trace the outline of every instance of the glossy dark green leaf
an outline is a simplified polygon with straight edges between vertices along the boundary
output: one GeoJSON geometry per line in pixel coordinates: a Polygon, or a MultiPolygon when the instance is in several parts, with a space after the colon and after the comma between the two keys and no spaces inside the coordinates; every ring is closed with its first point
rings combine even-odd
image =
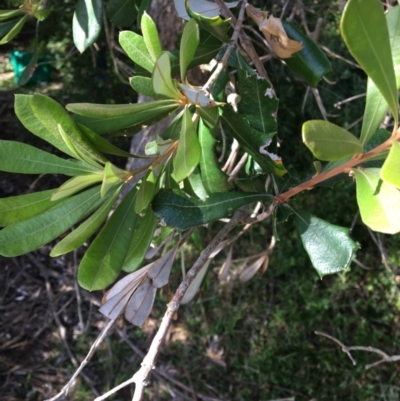
{"type": "Polygon", "coordinates": [[[381,180],[381,170],[378,168],[369,168],[365,169],[353,169],[356,179],[357,201],[363,223],[373,230],[379,232],[390,234],[395,234],[400,232],[400,192],[395,186],[381,180]]]}
{"type": "Polygon", "coordinates": [[[126,272],[132,272],[139,267],[144,259],[148,249],[149,249],[157,223],[157,219],[154,215],[151,207],[149,207],[143,217],[138,216],[137,221],[130,245],[124,261],[122,269],[126,272]]]}
{"type": "Polygon", "coordinates": [[[238,78],[238,93],[240,96],[240,101],[238,104],[238,112],[246,117],[252,127],[261,132],[270,135],[276,134],[277,128],[277,124],[276,119],[278,107],[278,100],[274,90],[270,82],[256,73],[248,73],[239,63],[238,78]]]}
{"type": "Polygon", "coordinates": [[[52,193],[53,195],[54,190],[48,190],[39,192],[16,196],[9,197],[0,199],[0,226],[6,226],[11,225],[35,216],[56,205],[58,203],[50,200],[52,193]]]}
{"type": "MultiPolygon", "coordinates": [[[[383,96],[371,78],[368,79],[367,88],[366,103],[360,139],[363,145],[367,144],[375,134],[389,107],[383,96]]],[[[400,6],[396,6],[389,10],[385,15],[388,27],[391,50],[395,72],[397,89],[400,89],[400,41],[398,37],[398,33],[400,30],[400,6]]]]}
{"type": "Polygon", "coordinates": [[[174,177],[178,183],[190,175],[200,162],[201,150],[200,144],[198,139],[196,129],[192,121],[192,116],[187,107],[186,106],[183,116],[180,136],[177,151],[173,159],[174,177]]]}
{"type": "Polygon", "coordinates": [[[398,98],[396,81],[392,58],[388,28],[382,4],[379,0],[349,0],[346,6],[342,17],[340,26],[342,36],[350,52],[372,80],[385,99],[393,114],[396,122],[398,121],[398,98]]]}
{"type": "Polygon", "coordinates": [[[4,22],[0,22],[0,45],[7,43],[10,41],[19,33],[29,17],[30,16],[26,15],[21,18],[16,19],[9,21],[4,22]]]}
{"type": "Polygon", "coordinates": [[[214,147],[216,141],[210,130],[205,124],[202,118],[200,118],[198,129],[198,135],[201,148],[200,170],[203,184],[208,193],[225,192],[232,189],[232,185],[228,183],[228,176],[222,171],[220,166],[219,166],[215,156],[214,147]]]}
{"type": "Polygon", "coordinates": [[[194,56],[200,41],[198,25],[195,20],[191,19],[185,26],[181,39],[180,48],[180,64],[181,82],[184,83],[186,75],[187,68],[191,62],[194,56]]]}
{"type": "Polygon", "coordinates": [[[168,99],[135,104],[108,105],[104,104],[78,103],[69,104],[66,106],[68,110],[76,114],[74,118],[75,121],[86,126],[99,134],[103,134],[113,132],[137,125],[141,126],[149,120],[161,116],[166,116],[178,107],[176,101],[168,99]]]}
{"type": "Polygon", "coordinates": [[[229,132],[239,143],[244,150],[252,156],[265,172],[270,172],[280,176],[284,175],[286,171],[279,157],[275,155],[267,149],[268,145],[271,143],[274,133],[268,134],[264,133],[253,128],[245,117],[239,115],[233,111],[231,107],[225,105],[221,118],[223,125],[229,132]]]}
{"type": "Polygon", "coordinates": [[[303,141],[317,159],[328,161],[334,161],[343,159],[345,157],[363,153],[363,148],[358,138],[357,138],[349,132],[338,126],[327,121],[321,120],[310,120],[303,124],[302,131],[302,135],[303,141]]]}
{"type": "Polygon", "coordinates": [[[119,42],[121,46],[128,56],[132,61],[151,73],[154,68],[154,62],[148,50],[144,41],[143,37],[131,31],[122,31],[119,36],[119,42]]]}
{"type": "Polygon", "coordinates": [[[148,51],[151,57],[154,62],[162,55],[162,49],[160,40],[157,28],[152,18],[145,12],[144,12],[141,19],[141,28],[144,41],[146,45],[148,51]]]}
{"type": "Polygon", "coordinates": [[[38,215],[18,223],[9,226],[0,231],[0,254],[4,256],[11,257],[18,256],[32,251],[53,240],[66,231],[80,220],[99,207],[103,201],[100,197],[100,188],[96,187],[89,190],[64,200],[56,204],[50,209],[38,215]]]}
{"type": "Polygon", "coordinates": [[[204,201],[188,197],[183,191],[168,189],[161,189],[153,200],[152,205],[154,213],[157,217],[162,219],[167,226],[182,230],[192,227],[208,223],[227,216],[234,211],[244,205],[258,201],[266,200],[271,201],[272,199],[271,195],[233,192],[216,193],[212,194],[204,201]]]}
{"type": "Polygon", "coordinates": [[[29,174],[62,174],[70,176],[74,176],[84,174],[89,174],[98,171],[93,167],[84,163],[81,163],[70,160],[66,160],[39,149],[30,145],[14,141],[0,141],[0,171],[5,171],[14,173],[29,174]]]}
{"type": "Polygon", "coordinates": [[[116,187],[113,194],[108,193],[104,199],[104,203],[87,219],[78,227],[59,242],[51,251],[50,256],[55,257],[68,253],[82,246],[97,230],[107,217],[112,207],[116,201],[121,190],[122,186],[116,187]]]}
{"type": "Polygon", "coordinates": [[[325,54],[323,52],[314,41],[313,41],[306,35],[299,31],[292,25],[286,21],[282,21],[285,30],[289,38],[297,41],[302,42],[303,46],[302,50],[294,54],[289,58],[285,59],[286,64],[294,73],[302,78],[311,86],[315,87],[322,78],[325,75],[332,71],[331,65],[325,54]]]}
{"type": "Polygon", "coordinates": [[[84,256],[80,264],[78,272],[78,282],[84,288],[90,291],[103,289],[114,282],[121,271],[131,240],[137,216],[134,209],[136,190],[134,189],[128,193],[120,204],[116,209],[100,232],[89,247],[84,256]]]}
{"type": "Polygon", "coordinates": [[[336,273],[347,269],[355,256],[355,253],[360,246],[352,240],[349,234],[349,229],[331,224],[308,213],[303,212],[296,214],[296,225],[304,247],[309,256],[312,263],[321,278],[326,275],[336,273]]]}
{"type": "Polygon", "coordinates": [[[137,0],[108,0],[106,9],[108,18],[112,21],[111,22],[118,26],[124,27],[128,27],[133,24],[137,16],[138,2],[137,0]]]}
{"type": "Polygon", "coordinates": [[[73,26],[73,37],[74,43],[78,50],[82,53],[97,40],[101,30],[102,22],[102,0],[78,0],[74,14],[72,28],[73,26]]]}

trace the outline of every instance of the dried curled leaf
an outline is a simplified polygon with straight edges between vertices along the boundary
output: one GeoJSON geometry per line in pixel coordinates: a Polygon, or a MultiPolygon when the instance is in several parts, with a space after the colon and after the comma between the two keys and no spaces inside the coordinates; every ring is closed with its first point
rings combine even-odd
{"type": "Polygon", "coordinates": [[[298,51],[302,50],[303,46],[301,42],[289,39],[282,24],[281,19],[271,16],[268,18],[266,12],[262,12],[251,5],[247,3],[246,8],[247,15],[258,25],[260,30],[277,55],[281,58],[288,58],[298,51]]]}

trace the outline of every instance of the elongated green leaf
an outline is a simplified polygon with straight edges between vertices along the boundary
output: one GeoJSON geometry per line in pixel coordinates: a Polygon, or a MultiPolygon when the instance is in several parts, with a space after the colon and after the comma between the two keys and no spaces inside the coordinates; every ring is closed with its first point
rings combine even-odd
{"type": "Polygon", "coordinates": [[[151,57],[154,62],[162,55],[162,49],[161,44],[156,25],[150,16],[145,12],[144,12],[142,16],[141,23],[141,28],[143,36],[144,41],[146,45],[148,51],[151,57]]]}
{"type": "Polygon", "coordinates": [[[400,192],[396,187],[381,180],[380,175],[381,171],[377,168],[370,168],[368,169],[357,169],[353,170],[356,178],[357,198],[361,216],[363,222],[374,231],[391,234],[399,233],[400,229],[400,192]]]}
{"type": "Polygon", "coordinates": [[[184,192],[178,190],[162,189],[158,193],[153,200],[152,204],[153,210],[155,215],[163,220],[166,225],[181,230],[200,225],[225,217],[240,207],[253,202],[264,200],[271,200],[271,195],[262,194],[231,192],[217,193],[212,194],[204,201],[192,198],[188,198],[184,192]]]}
{"type": "MultiPolygon", "coordinates": [[[[367,89],[366,103],[360,139],[363,145],[367,144],[377,130],[385,115],[389,107],[387,103],[372,79],[368,78],[367,89]]],[[[394,7],[386,13],[386,19],[388,27],[391,47],[391,50],[395,72],[397,89],[400,89],[400,41],[398,37],[400,29],[400,6],[394,7]]]]}
{"type": "Polygon", "coordinates": [[[113,283],[121,271],[122,267],[132,236],[135,223],[137,216],[134,209],[136,190],[132,189],[126,196],[114,212],[86,252],[80,264],[78,272],[78,282],[84,288],[90,291],[102,289],[113,283]]]}
{"type": "Polygon", "coordinates": [[[138,76],[134,76],[129,79],[130,84],[134,91],[136,91],[136,92],[152,98],[157,98],[162,97],[154,91],[153,86],[152,79],[148,77],[138,76]]]}
{"type": "Polygon", "coordinates": [[[302,133],[303,141],[317,159],[328,161],[336,161],[355,154],[363,153],[363,148],[359,140],[349,132],[338,126],[329,122],[322,120],[310,120],[303,124],[302,133]]]}
{"type": "Polygon", "coordinates": [[[36,33],[33,45],[32,54],[32,55],[29,61],[25,67],[19,79],[18,84],[22,86],[26,84],[35,72],[36,66],[38,59],[38,30],[39,24],[37,24],[36,27],[36,33]]]}
{"type": "Polygon", "coordinates": [[[199,142],[201,146],[200,171],[203,183],[208,193],[225,192],[232,189],[232,185],[227,182],[228,176],[222,171],[217,162],[214,151],[215,140],[209,128],[205,124],[202,118],[200,118],[198,129],[199,142]]]}
{"type": "Polygon", "coordinates": [[[78,248],[86,242],[97,230],[106,218],[112,207],[116,201],[121,190],[122,186],[118,186],[115,190],[113,194],[104,198],[104,203],[87,219],[77,228],[60,241],[51,251],[50,256],[55,257],[68,253],[78,248]]]}
{"type": "Polygon", "coordinates": [[[99,187],[96,187],[82,193],[64,200],[58,203],[50,209],[38,215],[23,221],[7,227],[0,231],[0,254],[7,257],[12,257],[21,255],[32,251],[53,240],[66,231],[72,226],[87,215],[100,206],[103,201],[100,197],[99,187]]]}
{"type": "Polygon", "coordinates": [[[382,180],[389,184],[391,184],[400,189],[400,142],[394,142],[390,150],[389,154],[382,167],[381,176],[382,180]]]}
{"type": "Polygon", "coordinates": [[[331,64],[326,56],[316,43],[303,33],[297,30],[294,26],[287,22],[283,21],[282,23],[287,34],[290,39],[298,41],[303,44],[303,49],[285,60],[286,65],[297,75],[301,77],[311,86],[315,87],[322,78],[325,75],[332,71],[331,64]]]}
{"type": "Polygon", "coordinates": [[[156,185],[157,179],[152,170],[150,170],[146,177],[143,179],[137,194],[135,205],[135,209],[136,213],[140,213],[147,208],[153,197],[156,189],[156,185]]]}
{"type": "Polygon", "coordinates": [[[39,192],[5,198],[0,198],[0,226],[6,226],[11,225],[35,216],[56,205],[57,202],[54,202],[50,200],[52,194],[55,190],[48,190],[39,192]]]}
{"type": "Polygon", "coordinates": [[[145,257],[146,253],[150,246],[157,223],[157,219],[153,213],[150,206],[143,217],[139,216],[138,217],[134,232],[132,238],[122,269],[126,272],[132,272],[140,266],[145,257]]]}
{"type": "Polygon", "coordinates": [[[3,22],[0,23],[0,45],[7,43],[13,39],[21,30],[27,20],[30,16],[26,15],[21,18],[9,21],[3,22]]]}
{"type": "Polygon", "coordinates": [[[107,162],[105,166],[104,171],[103,180],[101,188],[101,197],[105,196],[111,188],[113,188],[116,184],[124,182],[124,179],[130,174],[126,171],[121,169],[109,162],[107,162]]]}
{"type": "Polygon", "coordinates": [[[156,93],[173,99],[180,100],[182,96],[177,89],[172,79],[171,74],[171,68],[169,55],[165,52],[161,57],[159,57],[155,63],[155,67],[152,76],[153,88],[156,93]]]}
{"type": "Polygon", "coordinates": [[[178,107],[176,101],[168,99],[169,100],[160,100],[136,104],[116,105],[108,105],[84,103],[68,104],[67,109],[76,114],[75,121],[86,126],[99,134],[114,132],[126,128],[142,124],[153,118],[160,116],[166,116],[178,107]]]}
{"type": "Polygon", "coordinates": [[[0,21],[4,21],[18,16],[22,16],[24,13],[24,11],[20,9],[15,9],[17,10],[0,10],[0,21]]]}
{"type": "Polygon", "coordinates": [[[62,174],[70,176],[92,173],[98,171],[91,166],[77,162],[63,159],[59,157],[26,144],[13,141],[0,141],[0,171],[5,171],[14,173],[29,174],[62,174]]]}
{"type": "Polygon", "coordinates": [[[56,190],[54,192],[51,199],[53,201],[63,199],[81,191],[81,190],[90,186],[96,183],[101,182],[103,177],[101,173],[81,175],[74,177],[67,181],[63,184],[56,190]]]}
{"type": "Polygon", "coordinates": [[[101,30],[102,22],[102,0],[78,0],[73,18],[73,37],[74,43],[78,50],[82,53],[96,41],[101,30]]]}
{"type": "Polygon", "coordinates": [[[396,122],[398,121],[398,101],[397,88],[391,52],[389,34],[382,4],[377,0],[351,0],[347,3],[342,17],[340,26],[342,36],[350,52],[373,81],[385,99],[393,114],[396,122]]]}
{"type": "Polygon", "coordinates": [[[308,213],[303,212],[296,215],[296,225],[304,247],[309,256],[314,267],[321,278],[326,275],[336,273],[348,268],[351,262],[354,258],[359,245],[350,238],[349,233],[349,229],[331,224],[308,213]]]}
{"type": "Polygon", "coordinates": [[[186,75],[187,68],[191,62],[195,54],[200,41],[199,30],[198,25],[194,19],[191,19],[185,26],[182,36],[180,46],[180,66],[181,80],[184,84],[186,75]]]}
{"type": "Polygon", "coordinates": [[[249,73],[239,64],[240,66],[238,72],[238,86],[240,98],[240,102],[238,104],[238,112],[246,117],[252,127],[261,132],[270,135],[275,134],[277,130],[277,125],[276,118],[278,107],[278,100],[274,90],[270,82],[256,73],[249,73]]]}
{"type": "Polygon", "coordinates": [[[185,109],[182,120],[182,124],[177,151],[173,160],[174,174],[175,179],[178,183],[190,175],[200,162],[201,154],[201,149],[195,127],[192,121],[192,116],[187,107],[185,109]]]}
{"type": "Polygon", "coordinates": [[[133,24],[137,16],[138,0],[109,0],[107,3],[107,7],[106,9],[108,18],[116,25],[123,27],[128,27],[133,24]]]}
{"type": "Polygon", "coordinates": [[[279,157],[268,151],[267,148],[271,142],[274,135],[274,133],[268,134],[259,131],[252,127],[246,118],[235,113],[231,107],[225,105],[221,118],[224,126],[239,143],[246,152],[249,153],[265,172],[270,172],[280,176],[284,175],[286,171],[279,157]]]}
{"type": "Polygon", "coordinates": [[[119,36],[119,42],[121,46],[128,56],[132,61],[151,73],[154,68],[154,62],[151,57],[144,41],[143,37],[131,31],[122,31],[119,36]]]}
{"type": "Polygon", "coordinates": [[[196,167],[189,177],[185,180],[184,185],[184,189],[189,195],[193,195],[198,197],[199,199],[204,200],[207,198],[208,194],[203,183],[202,178],[200,174],[199,168],[196,167]]]}

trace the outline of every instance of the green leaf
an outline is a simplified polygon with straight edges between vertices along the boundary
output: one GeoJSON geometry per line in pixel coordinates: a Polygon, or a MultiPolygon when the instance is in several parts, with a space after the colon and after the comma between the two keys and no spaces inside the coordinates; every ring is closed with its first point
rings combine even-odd
{"type": "Polygon", "coordinates": [[[140,213],[147,208],[149,204],[153,198],[156,188],[157,177],[155,176],[153,171],[149,170],[148,174],[146,176],[142,181],[137,194],[135,205],[135,209],[136,213],[140,213]]]}
{"type": "Polygon", "coordinates": [[[393,65],[388,28],[382,5],[379,0],[351,0],[347,3],[342,17],[340,26],[342,36],[350,52],[372,80],[375,84],[385,99],[390,108],[397,124],[398,118],[398,100],[396,80],[393,65]]]}
{"type": "Polygon", "coordinates": [[[56,203],[50,200],[52,193],[53,195],[54,189],[50,190],[10,197],[0,199],[0,227],[11,225],[35,216],[56,205],[56,203]]]}
{"type": "Polygon", "coordinates": [[[9,21],[3,22],[0,23],[0,45],[7,43],[13,39],[21,30],[27,20],[30,16],[26,15],[22,17],[22,18],[9,21]]]}
{"type": "Polygon", "coordinates": [[[33,44],[32,56],[31,57],[29,61],[25,67],[19,79],[18,84],[22,86],[26,84],[32,76],[34,74],[36,67],[38,59],[38,30],[39,24],[37,24],[36,27],[36,31],[35,38],[33,44]]]}
{"type": "Polygon", "coordinates": [[[230,24],[229,19],[222,19],[219,15],[215,17],[206,17],[199,13],[193,12],[195,11],[190,10],[189,5],[187,0],[186,0],[185,4],[188,15],[196,21],[199,25],[202,28],[208,32],[221,41],[227,43],[231,40],[227,35],[230,28],[230,24]]]}
{"type": "Polygon", "coordinates": [[[112,21],[111,22],[118,26],[124,27],[128,27],[132,25],[137,17],[138,1],[136,0],[109,0],[107,3],[107,7],[106,9],[108,18],[112,21]]]}
{"type": "Polygon", "coordinates": [[[203,200],[205,200],[206,199],[208,194],[203,183],[202,178],[200,174],[199,168],[196,167],[194,170],[186,180],[185,178],[184,186],[184,190],[190,195],[194,195],[203,200]]]}
{"type": "MultiPolygon", "coordinates": [[[[387,103],[377,87],[371,78],[368,78],[367,88],[366,103],[363,120],[361,135],[360,139],[363,145],[367,144],[378,129],[389,107],[387,103]]],[[[398,37],[400,29],[400,6],[394,7],[385,14],[388,27],[391,50],[395,72],[397,89],[400,89],[400,41],[398,37]]]]}
{"type": "Polygon", "coordinates": [[[181,131],[177,151],[173,159],[174,177],[178,183],[190,175],[200,162],[201,152],[200,144],[197,136],[196,129],[192,121],[192,116],[188,108],[186,107],[183,115],[181,131]]]}
{"type": "Polygon", "coordinates": [[[154,62],[162,55],[162,49],[161,44],[156,25],[150,16],[145,12],[144,12],[142,16],[141,23],[141,28],[144,41],[146,45],[148,51],[151,57],[154,62]]]}
{"type": "Polygon", "coordinates": [[[200,41],[199,30],[198,25],[194,19],[191,19],[185,26],[181,39],[180,46],[180,66],[181,80],[184,84],[186,75],[187,68],[190,64],[195,54],[200,41]]]}
{"type": "Polygon", "coordinates": [[[97,230],[107,217],[112,207],[116,201],[122,187],[122,185],[117,188],[111,196],[106,195],[104,202],[96,211],[77,228],[60,241],[52,250],[50,254],[51,257],[56,257],[72,251],[78,248],[86,242],[97,230]]]}
{"type": "Polygon", "coordinates": [[[73,18],[73,37],[74,43],[78,50],[82,53],[97,40],[101,30],[102,22],[102,0],[78,0],[73,18]]]}
{"type": "Polygon", "coordinates": [[[370,168],[368,169],[357,169],[353,170],[356,178],[357,200],[361,216],[363,222],[374,231],[391,234],[399,233],[400,229],[400,192],[396,187],[381,180],[380,175],[380,169],[376,168],[370,168]]]}
{"type": "Polygon", "coordinates": [[[198,129],[198,135],[201,148],[200,169],[203,183],[208,193],[225,192],[232,189],[232,185],[228,183],[228,176],[223,172],[219,166],[215,156],[214,147],[216,141],[210,130],[205,124],[202,118],[200,118],[198,129]]]}
{"type": "Polygon", "coordinates": [[[400,189],[400,142],[394,142],[391,147],[389,154],[384,163],[381,172],[381,176],[382,180],[389,184],[393,185],[399,189],[400,189]]]}
{"type": "Polygon", "coordinates": [[[277,125],[276,118],[278,107],[278,100],[274,90],[270,82],[256,73],[249,73],[241,66],[239,66],[238,73],[238,93],[240,96],[240,101],[238,104],[238,112],[246,117],[252,127],[261,132],[270,135],[275,134],[277,130],[277,125]]]}
{"type": "Polygon", "coordinates": [[[50,209],[38,215],[23,221],[7,227],[0,231],[0,254],[7,257],[19,256],[32,251],[53,240],[66,231],[80,220],[99,207],[103,201],[100,197],[99,187],[96,187],[82,193],[64,200],[56,204],[50,209]]]}
{"type": "Polygon", "coordinates": [[[279,176],[285,175],[286,171],[282,164],[281,159],[266,149],[271,142],[274,135],[274,133],[267,134],[254,129],[250,124],[246,118],[235,113],[231,107],[225,105],[221,119],[224,126],[239,143],[244,150],[252,156],[265,172],[273,173],[279,176]]]}
{"type": "Polygon", "coordinates": [[[129,174],[128,172],[117,167],[108,161],[105,166],[104,171],[103,180],[101,188],[101,197],[104,197],[112,187],[116,184],[120,182],[125,180],[129,174]]]}
{"type": "Polygon", "coordinates": [[[137,222],[135,228],[129,248],[124,261],[122,269],[126,272],[132,272],[139,267],[144,259],[148,249],[149,249],[157,223],[157,219],[153,213],[150,206],[143,217],[138,216],[137,222]]]}
{"type": "Polygon", "coordinates": [[[315,157],[321,160],[328,161],[335,161],[345,158],[345,157],[363,153],[363,148],[360,141],[352,134],[340,127],[327,121],[321,120],[310,120],[303,124],[302,133],[303,141],[315,157]]]}
{"type": "Polygon", "coordinates": [[[168,99],[135,104],[108,105],[104,104],[78,103],[73,103],[66,106],[68,110],[76,114],[74,118],[78,123],[86,126],[99,134],[103,134],[112,132],[137,125],[141,125],[145,123],[150,119],[160,116],[166,116],[173,111],[179,106],[176,101],[168,99]]]}
{"type": "Polygon", "coordinates": [[[74,176],[84,174],[89,174],[98,171],[91,166],[86,164],[63,159],[59,157],[26,144],[13,141],[0,141],[0,171],[25,174],[62,174],[70,176],[74,176]]]}
{"type": "Polygon", "coordinates": [[[208,223],[221,218],[225,217],[240,207],[254,202],[268,199],[272,201],[272,196],[267,194],[257,194],[233,192],[216,193],[212,194],[204,201],[193,198],[189,198],[185,193],[179,190],[161,189],[153,200],[152,205],[154,213],[158,218],[161,218],[166,225],[180,230],[184,230],[188,228],[208,223]]]}
{"type": "Polygon", "coordinates": [[[24,11],[20,9],[15,9],[17,10],[0,10],[0,21],[4,21],[18,16],[22,16],[24,13],[24,11]]]}
{"type": "Polygon", "coordinates": [[[351,262],[355,258],[355,253],[359,247],[357,243],[353,241],[349,235],[349,229],[331,224],[308,213],[302,212],[301,214],[297,213],[296,218],[296,226],[300,235],[304,248],[308,254],[314,267],[321,278],[326,275],[336,273],[348,268],[351,262]]]}
{"type": "Polygon", "coordinates": [[[180,100],[182,96],[176,87],[171,77],[171,68],[169,55],[166,52],[156,61],[154,70],[152,76],[153,88],[156,93],[173,99],[180,100]]]}
{"type": "Polygon", "coordinates": [[[129,78],[129,80],[130,84],[134,91],[136,91],[136,92],[152,98],[157,98],[161,97],[160,95],[155,92],[154,92],[152,80],[150,77],[136,76],[129,78]]]}
{"type": "Polygon", "coordinates": [[[154,68],[154,62],[148,50],[144,41],[143,37],[131,31],[122,31],[119,36],[119,42],[121,46],[128,56],[132,61],[151,73],[154,68]]]}
{"type": "Polygon", "coordinates": [[[39,4],[35,7],[34,5],[33,10],[33,14],[35,18],[39,21],[43,21],[50,15],[51,11],[52,10],[46,9],[41,9],[39,4]]]}
{"type": "Polygon", "coordinates": [[[302,50],[294,54],[289,58],[285,59],[286,64],[294,73],[302,78],[311,86],[316,87],[321,78],[332,71],[331,65],[327,57],[317,44],[306,35],[298,30],[288,22],[282,20],[282,23],[287,34],[290,39],[302,42],[303,46],[302,50]]]}
{"type": "Polygon", "coordinates": [[[53,201],[63,199],[81,191],[83,189],[94,184],[102,181],[103,175],[96,173],[98,174],[92,174],[80,175],[72,178],[67,181],[63,184],[56,190],[54,192],[51,199],[53,201]]]}
{"type": "Polygon", "coordinates": [[[84,288],[90,291],[103,289],[114,282],[121,271],[122,267],[132,236],[137,216],[134,209],[136,190],[134,189],[128,193],[120,204],[116,209],[100,232],[89,247],[84,256],[80,264],[78,272],[78,282],[84,288]]]}

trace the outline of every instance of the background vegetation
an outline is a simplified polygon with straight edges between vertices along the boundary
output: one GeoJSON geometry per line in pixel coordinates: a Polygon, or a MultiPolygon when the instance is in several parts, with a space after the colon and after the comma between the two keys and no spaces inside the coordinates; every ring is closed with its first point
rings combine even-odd
{"type": "MultiPolygon", "coordinates": [[[[331,196],[326,196],[327,188],[318,188],[295,199],[293,207],[312,209],[316,216],[329,218],[331,223],[352,228],[353,236],[362,245],[357,255],[359,263],[353,263],[349,271],[320,280],[303,249],[290,219],[278,227],[280,239],[271,256],[268,271],[245,284],[239,282],[240,261],[235,263],[227,283],[219,285],[217,275],[225,256],[217,256],[196,301],[180,309],[147,395],[151,400],[269,400],[282,398],[300,400],[400,400],[400,364],[385,364],[366,370],[364,366],[376,360],[376,355],[363,352],[352,353],[358,363],[355,367],[337,344],[313,332],[320,331],[330,334],[347,345],[360,345],[376,347],[390,354],[399,354],[400,262],[399,237],[371,234],[356,215],[355,193],[352,182],[344,181],[336,184],[346,186],[347,191],[331,191],[331,196]]],[[[0,259],[0,384],[0,398],[6,400],[41,400],[55,395],[74,371],[74,364],[82,359],[105,322],[97,310],[99,303],[98,294],[92,295],[76,287],[74,278],[79,252],[56,259],[49,258],[50,246],[23,257],[11,259],[0,259]]],[[[80,55],[74,51],[71,36],[71,21],[75,2],[65,0],[41,26],[41,53],[51,55],[53,60],[51,82],[31,87],[19,87],[14,84],[7,52],[13,49],[28,50],[35,26],[27,25],[17,40],[1,48],[0,105],[2,139],[38,141],[21,126],[13,115],[13,93],[46,93],[63,104],[82,101],[103,103],[135,101],[136,94],[116,76],[104,32],[97,49],[80,55]]],[[[130,377],[141,361],[141,354],[149,344],[169,296],[168,287],[158,296],[153,313],[142,329],[132,327],[121,319],[119,326],[98,353],[70,394],[69,400],[88,400],[130,377]]],[[[301,145],[300,127],[304,120],[322,116],[313,94],[276,59],[265,64],[274,85],[278,88],[281,153],[287,167],[295,166],[304,175],[310,173],[311,157],[307,160],[296,151],[301,145]]],[[[353,125],[363,114],[364,102],[363,98],[335,107],[335,103],[365,91],[365,77],[362,71],[337,58],[331,58],[334,72],[329,82],[322,82],[318,90],[331,121],[345,127],[352,126],[355,134],[361,123],[353,125]]],[[[347,60],[351,59],[340,39],[338,28],[341,6],[337,1],[304,1],[303,8],[308,27],[312,32],[319,17],[324,20],[319,43],[347,60]]],[[[0,197],[55,187],[48,177],[18,176],[0,173],[0,197]]],[[[268,246],[272,233],[272,226],[269,220],[242,237],[233,250],[233,259],[259,253],[268,246]]],[[[187,261],[198,252],[198,245],[190,241],[185,250],[187,261]]],[[[220,225],[215,222],[211,231],[202,231],[201,240],[205,245],[220,225]]],[[[284,2],[267,2],[266,8],[279,15],[284,2]]],[[[179,283],[180,271],[178,259],[171,287],[179,283]]],[[[129,398],[127,389],[114,396],[115,401],[129,398]]],[[[287,17],[295,2],[288,2],[287,17]]],[[[301,26],[300,15],[293,20],[301,26]]],[[[129,65],[122,55],[117,55],[123,62],[129,65]]]]}

